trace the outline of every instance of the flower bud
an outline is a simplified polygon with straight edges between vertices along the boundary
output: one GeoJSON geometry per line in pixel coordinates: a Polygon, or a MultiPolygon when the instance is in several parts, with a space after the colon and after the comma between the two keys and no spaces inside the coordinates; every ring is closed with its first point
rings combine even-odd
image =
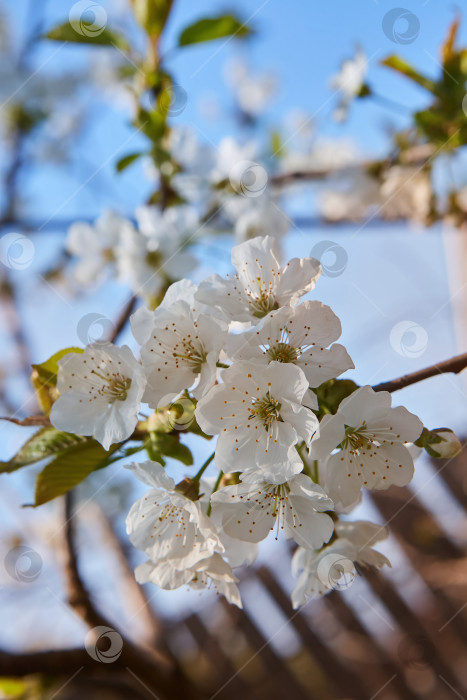
{"type": "Polygon", "coordinates": [[[431,443],[430,446],[436,457],[445,459],[453,457],[459,454],[462,450],[462,446],[457,436],[452,430],[445,428],[430,431],[442,440],[439,442],[431,443]]]}

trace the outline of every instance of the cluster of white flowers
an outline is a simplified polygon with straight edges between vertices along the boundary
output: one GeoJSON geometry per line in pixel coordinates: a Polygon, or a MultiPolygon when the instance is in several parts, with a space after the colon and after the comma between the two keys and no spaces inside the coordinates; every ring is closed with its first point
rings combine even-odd
{"type": "Polygon", "coordinates": [[[293,539],[298,546],[292,566],[300,578],[292,599],[295,606],[334,587],[329,567],[342,557],[351,563],[379,566],[389,562],[371,546],[385,536],[385,529],[367,522],[347,522],[338,518],[358,504],[362,489],[378,489],[407,484],[413,476],[413,460],[407,444],[418,439],[423,427],[419,419],[402,407],[391,408],[391,395],[365,386],[357,389],[341,402],[336,413],[321,416],[316,389],[354,366],[345,348],[336,342],[341,333],[340,321],[329,307],[315,300],[300,301],[302,296],[313,290],[322,270],[314,258],[295,258],[282,265],[272,237],[259,237],[236,246],[231,253],[235,274],[224,278],[214,274],[197,286],[185,279],[172,285],[157,310],[139,309],[131,319],[133,333],[141,348],[141,362],[136,361],[128,347],[119,348],[103,342],[88,346],[83,353],[66,354],[59,363],[58,387],[60,394],[52,409],[51,422],[60,429],[94,437],[106,447],[130,439],[137,425],[141,402],[159,410],[182,395],[193,400],[197,424],[208,436],[217,436],[214,458],[219,478],[198,484],[209,461],[194,476],[176,485],[161,465],[151,461],[131,465],[132,471],[152,489],[132,507],[126,522],[130,539],[148,558],[137,570],[137,579],[171,589],[184,585],[200,586],[211,585],[237,605],[242,605],[232,568],[255,558],[256,545],[272,532],[293,539]]]}
{"type": "Polygon", "coordinates": [[[93,224],[78,222],[70,227],[67,239],[67,250],[79,259],[73,271],[75,279],[80,285],[89,285],[97,282],[111,269],[119,282],[128,285],[135,295],[142,297],[151,304],[170,283],[191,272],[198,262],[186,249],[187,245],[194,242],[199,228],[199,220],[196,210],[188,205],[167,208],[163,213],[155,206],[140,207],[136,210],[134,223],[113,212],[106,212],[93,224]]]}
{"type": "Polygon", "coordinates": [[[377,176],[373,176],[360,164],[343,170],[332,188],[326,188],[321,194],[319,205],[322,216],[329,221],[358,221],[372,214],[388,220],[408,220],[417,223],[427,222],[431,210],[433,193],[429,170],[417,166],[409,165],[393,165],[377,176]]]}

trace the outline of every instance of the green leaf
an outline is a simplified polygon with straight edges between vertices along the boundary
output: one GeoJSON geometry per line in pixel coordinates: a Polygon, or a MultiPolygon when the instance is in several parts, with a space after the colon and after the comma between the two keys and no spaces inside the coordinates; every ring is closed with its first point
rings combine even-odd
{"type": "Polygon", "coordinates": [[[41,408],[46,415],[49,415],[51,409],[54,402],[58,397],[58,391],[56,387],[58,368],[58,361],[67,354],[71,352],[81,353],[84,352],[82,348],[75,347],[72,347],[61,350],[56,353],[43,363],[31,365],[33,370],[30,377],[31,382],[35,390],[41,408]]]}
{"type": "Polygon", "coordinates": [[[252,33],[251,29],[233,15],[223,15],[218,17],[208,18],[204,18],[188,26],[181,32],[178,42],[178,46],[185,46],[203,42],[210,41],[229,36],[238,38],[246,36],[252,33]]]}
{"type": "Polygon", "coordinates": [[[76,445],[54,459],[39,473],[36,483],[34,506],[38,506],[66,493],[80,483],[91,473],[108,465],[113,461],[111,458],[114,452],[119,449],[120,444],[112,445],[109,451],[105,450],[99,443],[92,439],[76,445]]]}
{"type": "Polygon", "coordinates": [[[319,406],[319,415],[334,414],[337,412],[340,402],[360,387],[351,380],[345,379],[341,380],[335,379],[331,379],[323,384],[315,390],[318,398],[319,406]]]}
{"type": "Polygon", "coordinates": [[[397,56],[393,55],[381,60],[381,64],[390,68],[400,73],[419,85],[426,89],[433,94],[436,94],[437,90],[437,86],[435,82],[425,77],[403,59],[397,56]]]}
{"type": "Polygon", "coordinates": [[[273,130],[270,135],[270,144],[271,152],[273,157],[280,157],[284,155],[282,140],[281,136],[279,131],[273,130]]]}
{"type": "Polygon", "coordinates": [[[166,121],[163,115],[156,110],[148,111],[140,107],[134,126],[140,130],[144,135],[154,143],[158,143],[166,133],[167,127],[166,121]]]}
{"type": "Polygon", "coordinates": [[[11,678],[0,678],[0,687],[1,697],[11,699],[18,698],[18,700],[27,697],[26,693],[28,690],[28,685],[23,679],[11,678]]]}
{"type": "Polygon", "coordinates": [[[163,457],[170,457],[179,461],[188,466],[193,465],[193,457],[191,451],[187,446],[180,442],[178,434],[173,434],[158,432],[151,432],[146,447],[148,454],[153,461],[157,461],[163,465],[165,464],[163,457]]]}
{"type": "Polygon", "coordinates": [[[76,445],[87,441],[88,438],[60,431],[52,427],[44,427],[38,431],[30,438],[26,442],[20,449],[15,456],[6,462],[0,462],[0,473],[10,473],[24,466],[27,466],[58,453],[63,452],[76,445]]]}
{"type": "Polygon", "coordinates": [[[73,21],[64,23],[55,27],[45,35],[46,39],[57,41],[64,41],[76,43],[82,43],[101,46],[112,46],[124,50],[130,49],[128,43],[123,36],[105,28],[93,27],[92,22],[86,23],[84,19],[78,17],[73,21]]]}
{"type": "Polygon", "coordinates": [[[173,0],[131,0],[135,16],[137,20],[144,28],[149,36],[154,38],[158,38],[162,32],[167,21],[173,2],[173,0]]]}
{"type": "Polygon", "coordinates": [[[138,152],[136,153],[129,154],[123,157],[117,162],[116,166],[117,172],[121,172],[124,170],[139,158],[143,155],[143,152],[138,152]]]}

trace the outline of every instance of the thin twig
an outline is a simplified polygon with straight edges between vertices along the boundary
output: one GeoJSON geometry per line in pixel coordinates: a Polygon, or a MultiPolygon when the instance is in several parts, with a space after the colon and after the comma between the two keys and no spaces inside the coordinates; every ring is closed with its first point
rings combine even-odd
{"type": "Polygon", "coordinates": [[[453,373],[457,374],[467,367],[467,352],[447,360],[390,381],[381,383],[373,387],[374,391],[386,391],[391,392],[396,391],[434,376],[446,373],[453,373]]]}
{"type": "Polygon", "coordinates": [[[130,316],[134,309],[137,300],[137,296],[132,296],[126,305],[123,309],[115,325],[112,333],[109,339],[110,342],[115,343],[118,338],[125,328],[130,316]]]}

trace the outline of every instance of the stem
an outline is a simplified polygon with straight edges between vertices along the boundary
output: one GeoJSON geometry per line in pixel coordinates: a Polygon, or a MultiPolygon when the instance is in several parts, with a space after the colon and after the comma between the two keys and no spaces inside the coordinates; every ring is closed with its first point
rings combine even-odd
{"type": "Polygon", "coordinates": [[[453,373],[457,374],[467,367],[467,352],[442,362],[403,376],[391,381],[381,383],[373,387],[374,391],[385,391],[392,392],[406,387],[424,380],[431,377],[446,373],[453,373]]]}
{"type": "Polygon", "coordinates": [[[302,450],[305,446],[305,441],[304,441],[298,446],[296,446],[297,451],[302,461],[303,465],[303,473],[312,478],[310,467],[305,458],[302,454],[302,450]]]}
{"type": "Polygon", "coordinates": [[[378,103],[384,106],[394,110],[402,114],[407,115],[410,109],[391,99],[373,92],[369,93],[369,97],[374,99],[376,103],[378,103]]]}
{"type": "Polygon", "coordinates": [[[114,344],[124,329],[133,311],[136,304],[137,298],[136,296],[132,296],[123,309],[120,316],[117,320],[112,333],[108,341],[114,344]]]}
{"type": "Polygon", "coordinates": [[[207,468],[214,458],[215,454],[215,452],[213,452],[204,463],[196,474],[192,479],[191,481],[196,482],[194,481],[199,481],[201,477],[207,468]]]}
{"type": "Polygon", "coordinates": [[[313,460],[313,473],[311,477],[313,481],[317,484],[319,483],[319,471],[318,460],[313,460]]]}
{"type": "MultiPolygon", "coordinates": [[[[222,478],[224,474],[225,473],[221,470],[217,478],[212,491],[211,496],[217,491],[222,478]]],[[[210,501],[209,503],[206,512],[207,515],[210,516],[212,510],[212,506],[210,501]]]]}

